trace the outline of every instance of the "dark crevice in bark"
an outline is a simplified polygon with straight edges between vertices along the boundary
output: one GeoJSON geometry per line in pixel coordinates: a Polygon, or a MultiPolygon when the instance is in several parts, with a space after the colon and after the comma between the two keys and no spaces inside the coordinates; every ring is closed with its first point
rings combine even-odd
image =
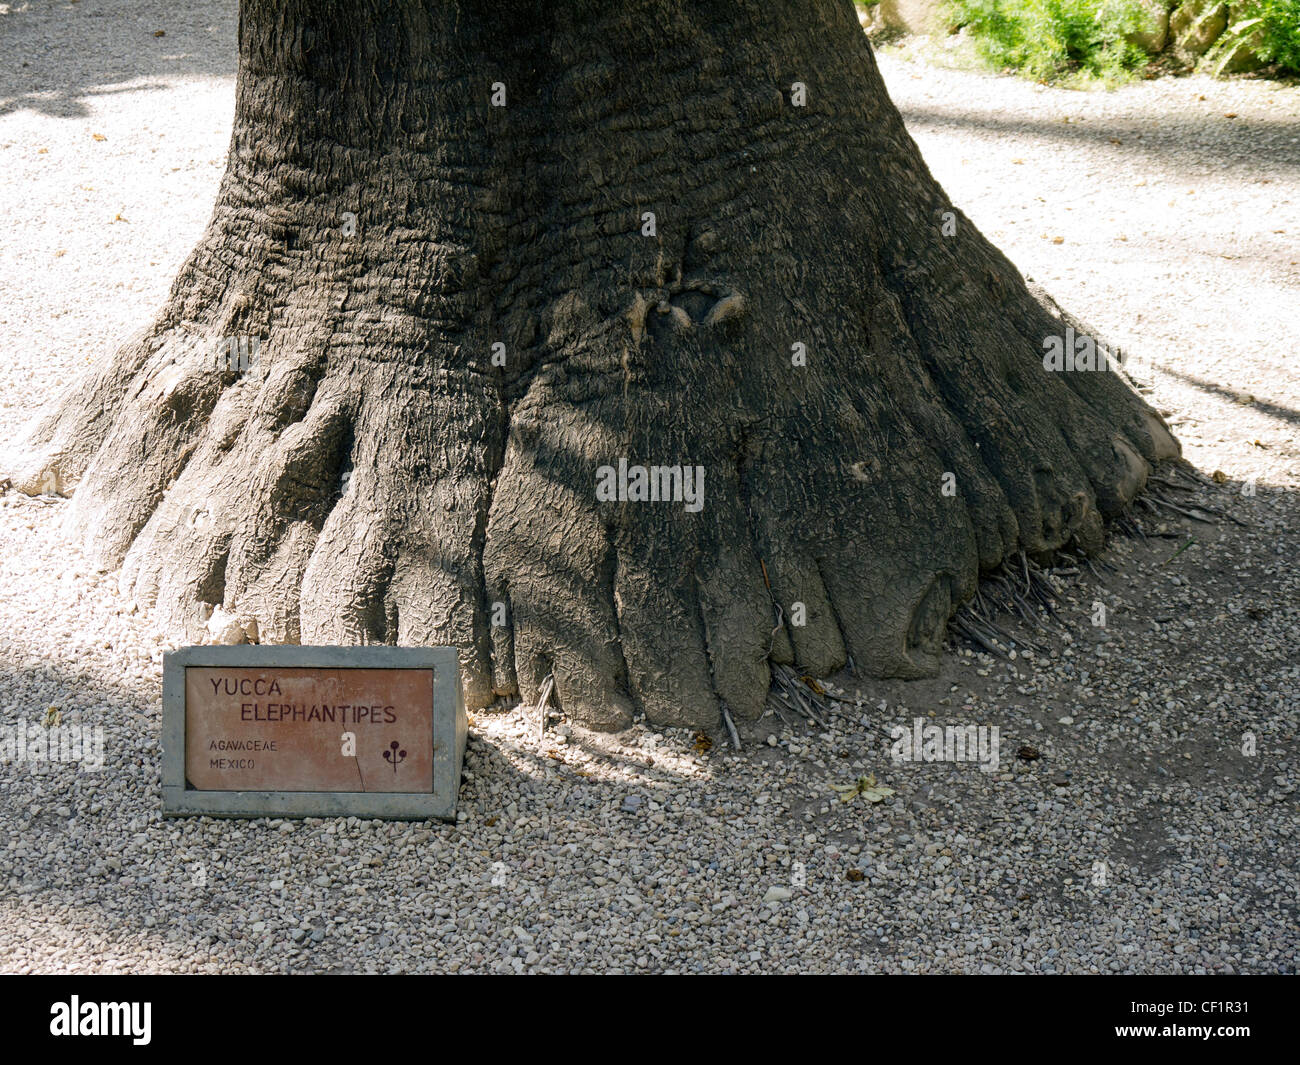
{"type": "Polygon", "coordinates": [[[617,686],[626,691],[629,687],[629,667],[623,652],[623,634],[615,589],[616,577],[617,555],[611,538],[606,541],[606,549],[602,557],[596,580],[597,587],[601,589],[608,606],[613,625],[617,654],[617,664],[614,679],[617,686]]]}
{"type": "MultiPolygon", "coordinates": [[[[497,591],[502,601],[508,605],[503,637],[498,638],[492,627],[492,616],[491,586],[488,580],[484,559],[487,551],[493,504],[506,454],[510,431],[510,411],[504,396],[504,389],[498,384],[499,408],[500,416],[498,424],[500,446],[490,446],[486,482],[486,496],[477,511],[471,548],[476,580],[485,593],[483,605],[486,609],[487,629],[483,637],[484,650],[490,663],[500,654],[513,656],[513,639],[509,636],[514,616],[510,601],[508,584],[503,584],[497,591]]],[[[514,694],[511,690],[502,690],[504,673],[498,674],[497,666],[492,665],[493,692],[497,695],[514,694]]]]}
{"type": "Polygon", "coordinates": [[[195,596],[198,602],[216,605],[224,604],[227,566],[229,562],[230,536],[221,539],[208,557],[209,565],[207,573],[195,589],[195,596]]]}
{"type": "Polygon", "coordinates": [[[390,610],[392,621],[396,621],[396,605],[390,603],[388,595],[393,575],[394,559],[388,558],[367,591],[367,598],[352,603],[345,621],[345,629],[352,638],[353,642],[364,644],[392,644],[396,642],[396,630],[390,628],[390,610]]]}
{"type": "Polygon", "coordinates": [[[330,497],[326,499],[323,508],[324,518],[321,523],[322,528],[339,504],[348,488],[355,473],[355,456],[356,449],[355,422],[349,417],[345,430],[338,440],[337,451],[336,475],[333,484],[333,491],[330,497]]]}
{"type": "Polygon", "coordinates": [[[849,632],[835,605],[834,599],[829,595],[829,588],[821,559],[814,559],[814,569],[823,586],[827,589],[827,598],[831,616],[834,621],[844,647],[846,656],[846,663],[853,675],[858,676],[857,662],[855,663],[849,650],[852,645],[849,632]]]}
{"type": "MultiPolygon", "coordinates": [[[[720,693],[724,688],[722,681],[723,660],[733,651],[727,648],[717,646],[710,637],[709,628],[705,614],[705,603],[706,597],[698,570],[692,570],[691,574],[696,608],[696,622],[703,647],[713,693],[720,693]]],[[[710,727],[717,727],[718,721],[704,722],[710,727]]]]}
{"type": "Polygon", "coordinates": [[[493,695],[499,698],[506,698],[518,694],[519,688],[515,673],[513,628],[514,620],[514,609],[508,584],[503,584],[498,587],[488,586],[489,632],[493,695]],[[503,605],[505,612],[504,624],[495,624],[494,615],[497,601],[503,605]]]}

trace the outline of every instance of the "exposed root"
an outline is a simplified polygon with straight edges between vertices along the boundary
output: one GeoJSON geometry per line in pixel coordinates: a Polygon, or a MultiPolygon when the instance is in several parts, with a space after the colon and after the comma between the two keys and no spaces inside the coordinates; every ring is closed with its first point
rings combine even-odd
{"type": "MultiPolygon", "coordinates": [[[[1170,499],[1167,493],[1159,488],[1149,488],[1145,494],[1134,502],[1152,512],[1166,511],[1205,524],[1215,524],[1223,520],[1230,521],[1242,527],[1251,527],[1249,523],[1222,509],[1201,503],[1184,507],[1170,499]]],[[[1160,483],[1174,490],[1189,492],[1195,489],[1166,480],[1160,483]]]]}
{"type": "MultiPolygon", "coordinates": [[[[1038,641],[1008,633],[996,620],[1000,616],[1011,615],[1021,620],[1036,632],[1045,633],[1065,631],[1056,610],[1059,594],[1058,575],[1064,575],[1060,569],[1044,569],[1022,552],[1002,564],[995,572],[984,576],[973,598],[955,613],[949,623],[951,631],[998,657],[1009,658],[1012,649],[1028,647],[1036,653],[1046,653],[1047,647],[1038,641]]],[[[1057,559],[1074,561],[1074,556],[1058,551],[1057,559]]],[[[1078,557],[1091,568],[1092,560],[1083,555],[1078,557]]],[[[1078,573],[1077,564],[1067,572],[1078,573]]]]}
{"type": "MultiPolygon", "coordinates": [[[[1018,645],[1042,654],[1046,649],[1034,640],[1009,634],[995,619],[1010,614],[1039,632],[1064,631],[1056,611],[1058,578],[1077,576],[1084,567],[1097,579],[1117,571],[1103,558],[1063,550],[1054,551],[1051,568],[1040,567],[1023,552],[1003,563],[994,573],[984,575],[973,598],[954,613],[948,625],[952,633],[998,657],[1007,658],[1018,645]]],[[[1170,499],[1169,492],[1193,493],[1215,484],[1184,462],[1165,462],[1147,478],[1145,490],[1122,511],[1108,519],[1108,527],[1125,536],[1136,539],[1181,539],[1181,533],[1148,529],[1138,517],[1139,510],[1155,515],[1174,515],[1210,525],[1225,519],[1246,527],[1250,524],[1225,511],[1206,504],[1170,499]]]]}
{"type": "Polygon", "coordinates": [[[827,719],[835,708],[835,704],[821,691],[808,685],[809,678],[787,665],[777,664],[772,669],[773,684],[770,697],[777,703],[773,708],[784,706],[820,728],[825,729],[829,727],[827,719]]]}

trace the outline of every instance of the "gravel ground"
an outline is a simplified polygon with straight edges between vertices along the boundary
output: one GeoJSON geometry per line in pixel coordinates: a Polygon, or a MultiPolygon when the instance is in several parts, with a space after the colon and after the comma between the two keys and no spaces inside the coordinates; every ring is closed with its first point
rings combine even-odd
{"type": "MultiPolygon", "coordinates": [[[[161,637],[55,535],[62,501],[0,495],[0,727],[36,722],[56,706],[64,723],[104,728],[104,768],[28,762],[0,765],[0,967],[8,971],[526,971],[1296,972],[1296,767],[1300,384],[1286,368],[1300,278],[1296,208],[1300,198],[1300,91],[1260,82],[1183,79],[1140,83],[1110,94],[1070,92],[883,57],[880,65],[932,167],[956,201],[1026,272],[1130,354],[1150,362],[1151,400],[1174,420],[1189,459],[1214,480],[1183,497],[1251,524],[1140,514],[1148,539],[1113,536],[1105,570],[1063,578],[1060,629],[1011,662],[955,645],[940,678],[905,685],[834,677],[845,696],[826,729],[808,730],[771,715],[744,732],[741,752],[687,733],[636,728],[615,738],[552,730],[542,742],[521,710],[476,715],[457,825],[338,820],[164,821],[158,816],[161,637]],[[1000,766],[890,761],[888,728],[914,720],[1000,728],[1000,766]],[[835,789],[867,774],[894,794],[843,802],[835,789]]],[[[0,346],[0,439],[153,311],[205,222],[219,178],[232,110],[234,3],[81,3],[0,4],[0,161],[10,194],[0,202],[0,346]]]]}

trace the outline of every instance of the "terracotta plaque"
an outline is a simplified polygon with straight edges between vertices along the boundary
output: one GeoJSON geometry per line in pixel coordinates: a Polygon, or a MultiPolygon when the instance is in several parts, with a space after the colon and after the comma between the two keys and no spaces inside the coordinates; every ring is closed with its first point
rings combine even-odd
{"type": "Polygon", "coordinates": [[[189,667],[185,670],[186,734],[186,780],[191,789],[214,791],[270,790],[275,791],[433,792],[433,669],[337,669],[189,667]]]}
{"type": "Polygon", "coordinates": [[[455,820],[469,726],[459,674],[459,650],[453,647],[236,645],[188,647],[164,655],[162,735],[162,811],[168,816],[271,817],[337,817],[455,820]]]}

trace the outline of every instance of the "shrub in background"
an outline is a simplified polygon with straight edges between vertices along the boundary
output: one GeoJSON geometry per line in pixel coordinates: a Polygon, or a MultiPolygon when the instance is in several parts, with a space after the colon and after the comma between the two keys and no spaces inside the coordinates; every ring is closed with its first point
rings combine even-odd
{"type": "Polygon", "coordinates": [[[1111,80],[1142,69],[1149,57],[1128,37],[1151,27],[1151,16],[1140,0],[953,0],[953,20],[968,27],[982,56],[995,66],[1012,68],[1045,81],[1076,72],[1111,80]]]}
{"type": "MultiPolygon", "coordinates": [[[[951,22],[967,27],[981,56],[989,63],[1047,81],[1079,74],[1113,81],[1141,71],[1151,58],[1142,45],[1155,50],[1164,46],[1166,37],[1156,19],[1179,5],[1173,0],[1165,6],[1163,0],[951,0],[951,22]]],[[[1228,69],[1251,69],[1265,63],[1275,64],[1284,71],[1300,73],[1300,0],[1244,0],[1224,5],[1209,5],[1189,0],[1195,9],[1227,8],[1227,26],[1210,64],[1240,44],[1255,61],[1228,69]]],[[[1174,45],[1174,53],[1185,62],[1195,62],[1213,38],[1188,53],[1174,45]]]]}
{"type": "Polygon", "coordinates": [[[1249,0],[1239,6],[1232,6],[1233,24],[1228,33],[1249,34],[1252,49],[1260,59],[1292,72],[1300,73],[1300,0],[1249,0]],[[1237,23],[1239,10],[1243,20],[1237,23]]]}

